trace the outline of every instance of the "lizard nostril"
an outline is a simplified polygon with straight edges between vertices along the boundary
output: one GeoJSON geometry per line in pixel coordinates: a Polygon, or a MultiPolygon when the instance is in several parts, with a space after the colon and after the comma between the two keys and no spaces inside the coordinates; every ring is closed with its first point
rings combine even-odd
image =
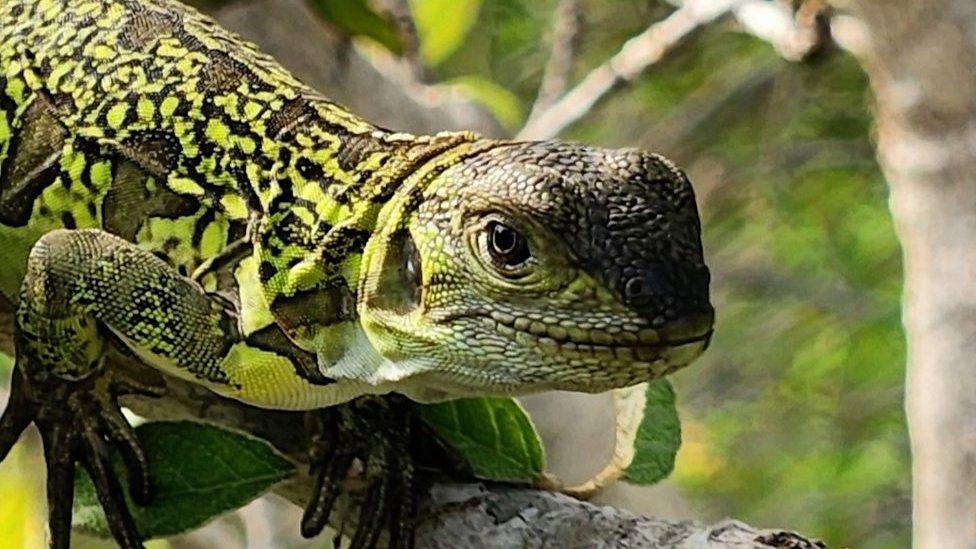
{"type": "Polygon", "coordinates": [[[628,301],[637,301],[646,295],[646,286],[645,281],[638,277],[635,277],[628,280],[625,285],[624,290],[625,296],[628,301]]]}

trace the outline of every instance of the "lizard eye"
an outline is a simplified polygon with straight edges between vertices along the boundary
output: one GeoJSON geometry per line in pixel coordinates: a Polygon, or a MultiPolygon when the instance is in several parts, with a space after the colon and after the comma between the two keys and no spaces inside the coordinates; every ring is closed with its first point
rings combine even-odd
{"type": "Polygon", "coordinates": [[[526,239],[515,229],[503,223],[496,221],[492,221],[487,226],[487,241],[488,251],[494,263],[504,269],[518,268],[531,258],[531,254],[526,239]]]}

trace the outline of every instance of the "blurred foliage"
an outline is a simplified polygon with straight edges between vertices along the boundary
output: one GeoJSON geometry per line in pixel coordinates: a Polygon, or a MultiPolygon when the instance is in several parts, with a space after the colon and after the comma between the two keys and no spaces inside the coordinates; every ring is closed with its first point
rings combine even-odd
{"type": "Polygon", "coordinates": [[[424,61],[431,65],[437,65],[454,53],[463,43],[476,22],[481,0],[411,0],[410,5],[420,42],[420,52],[424,61]]]}
{"type": "Polygon", "coordinates": [[[317,12],[321,16],[346,34],[371,38],[392,52],[398,54],[403,52],[403,42],[398,29],[390,17],[379,11],[374,9],[367,0],[309,0],[310,4],[317,12]]]}
{"type": "Polygon", "coordinates": [[[507,89],[492,81],[482,76],[462,76],[440,82],[440,84],[458,89],[469,98],[485,106],[497,120],[510,130],[514,131],[519,127],[525,115],[524,107],[521,99],[507,89]]]}

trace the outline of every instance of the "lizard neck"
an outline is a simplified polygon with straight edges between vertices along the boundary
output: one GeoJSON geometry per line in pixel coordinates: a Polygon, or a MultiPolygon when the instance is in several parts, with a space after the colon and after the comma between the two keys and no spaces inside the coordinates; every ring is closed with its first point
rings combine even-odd
{"type": "Polygon", "coordinates": [[[259,189],[263,215],[254,241],[260,262],[257,274],[272,316],[293,342],[304,349],[316,352],[322,365],[341,364],[348,347],[337,342],[350,342],[352,348],[360,349],[357,324],[353,323],[359,270],[365,248],[378,231],[398,222],[421,197],[426,186],[462,156],[473,153],[491,143],[469,133],[444,133],[424,138],[369,128],[362,132],[320,120],[294,132],[279,134],[274,141],[281,144],[267,189],[259,189]]]}
{"type": "Polygon", "coordinates": [[[319,116],[302,118],[274,133],[273,165],[268,176],[250,188],[262,214],[255,241],[262,261],[261,280],[268,302],[327,288],[345,287],[354,293],[358,270],[358,258],[377,228],[382,210],[403,209],[396,204],[407,186],[412,196],[460,157],[491,142],[470,133],[446,133],[420,137],[382,130],[357,120],[337,120],[320,111],[319,116]]]}
{"type": "Polygon", "coordinates": [[[327,228],[352,222],[360,229],[372,232],[379,209],[390,200],[409,177],[415,177],[436,168],[438,158],[444,155],[452,156],[454,151],[466,149],[478,139],[476,135],[465,132],[442,133],[432,136],[417,136],[383,130],[359,121],[335,120],[323,112],[318,116],[293,128],[285,128],[278,134],[273,169],[263,187],[254,188],[255,197],[266,216],[279,217],[287,213],[299,215],[305,225],[327,228]]]}

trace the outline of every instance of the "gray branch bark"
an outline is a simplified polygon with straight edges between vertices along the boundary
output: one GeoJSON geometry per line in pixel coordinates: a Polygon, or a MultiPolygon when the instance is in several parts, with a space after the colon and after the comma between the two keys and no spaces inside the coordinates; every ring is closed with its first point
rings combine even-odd
{"type": "Polygon", "coordinates": [[[905,283],[903,320],[908,343],[907,410],[912,443],[914,490],[913,515],[915,547],[924,548],[976,547],[976,363],[976,211],[976,2],[965,0],[835,0],[837,7],[850,9],[867,27],[860,53],[868,70],[876,102],[879,158],[890,185],[892,211],[904,252],[905,283]]]}

